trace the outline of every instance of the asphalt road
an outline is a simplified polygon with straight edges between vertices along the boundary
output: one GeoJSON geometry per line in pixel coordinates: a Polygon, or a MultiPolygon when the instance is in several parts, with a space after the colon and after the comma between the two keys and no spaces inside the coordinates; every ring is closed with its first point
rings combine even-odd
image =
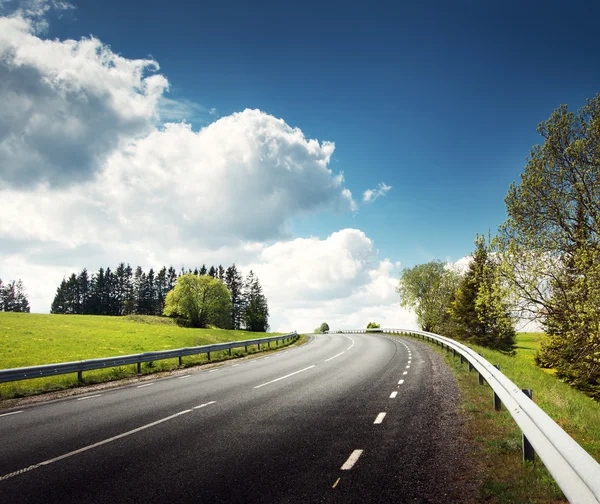
{"type": "Polygon", "coordinates": [[[227,362],[221,366],[112,390],[0,412],[0,503],[105,503],[126,502],[227,503],[330,502],[456,502],[470,500],[463,486],[465,461],[460,418],[456,411],[457,390],[451,374],[435,352],[414,339],[373,335],[330,335],[313,336],[308,344],[260,358],[227,362]]]}

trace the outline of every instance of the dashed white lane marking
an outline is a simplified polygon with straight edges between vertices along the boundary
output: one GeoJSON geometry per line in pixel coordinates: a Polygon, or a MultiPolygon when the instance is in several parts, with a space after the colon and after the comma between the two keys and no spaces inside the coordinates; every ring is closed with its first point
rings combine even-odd
{"type": "Polygon", "coordinates": [[[218,369],[213,369],[208,371],[209,373],[218,371],[218,369]]]}
{"type": "Polygon", "coordinates": [[[307,367],[289,374],[275,379],[265,383],[256,386],[253,388],[257,389],[262,387],[276,382],[287,378],[305,371],[315,367],[315,365],[312,365],[307,367]]]}
{"type": "Polygon", "coordinates": [[[409,369],[410,368],[410,364],[406,366],[406,369],[409,369]]]}
{"type": "Polygon", "coordinates": [[[345,353],[345,351],[343,351],[325,360],[324,362],[327,362],[336,358],[345,353]]]}
{"type": "Polygon", "coordinates": [[[363,451],[362,449],[356,449],[358,450],[354,450],[350,456],[346,461],[341,467],[341,470],[350,470],[355,464],[358,460],[361,455],[362,455],[363,451]]]}
{"type": "Polygon", "coordinates": [[[154,385],[154,383],[150,383],[146,384],[139,385],[135,388],[142,388],[154,385]]]}
{"type": "Polygon", "coordinates": [[[240,365],[239,363],[238,364],[234,364],[230,366],[232,367],[236,367],[240,365]]]}
{"type": "Polygon", "coordinates": [[[18,411],[10,412],[8,413],[0,414],[0,417],[8,416],[22,413],[23,411],[24,410],[20,410],[18,411]]]}
{"type": "Polygon", "coordinates": [[[179,379],[185,379],[191,377],[191,375],[185,375],[183,376],[177,378],[179,379]]]}
{"type": "Polygon", "coordinates": [[[407,373],[409,372],[405,371],[404,370],[403,375],[407,375],[407,373]]]}
{"type": "Polygon", "coordinates": [[[397,398],[395,397],[399,394],[397,393],[399,392],[395,391],[391,393],[390,398],[397,398]]]}
{"type": "Polygon", "coordinates": [[[400,379],[402,380],[399,380],[398,384],[400,385],[404,383],[404,380],[400,379]]]}
{"type": "MultiPolygon", "coordinates": [[[[59,461],[73,456],[131,435],[149,428],[160,424],[185,414],[192,412],[192,409],[188,409],[177,413],[156,421],[104,440],[64,454],[27,467],[17,471],[1,476],[0,477],[0,482],[30,471],[59,461]]],[[[213,401],[204,405],[200,405],[200,407],[216,403],[213,401]]]]}
{"type": "Polygon", "coordinates": [[[382,412],[378,414],[374,422],[372,423],[376,424],[380,424],[382,423],[384,418],[385,418],[386,414],[385,412],[382,412]]]}
{"type": "Polygon", "coordinates": [[[269,357],[264,357],[264,361],[265,360],[269,359],[269,357]]]}
{"type": "Polygon", "coordinates": [[[97,394],[95,395],[94,395],[83,397],[76,399],[78,401],[85,400],[93,398],[99,397],[103,394],[97,394]]]}

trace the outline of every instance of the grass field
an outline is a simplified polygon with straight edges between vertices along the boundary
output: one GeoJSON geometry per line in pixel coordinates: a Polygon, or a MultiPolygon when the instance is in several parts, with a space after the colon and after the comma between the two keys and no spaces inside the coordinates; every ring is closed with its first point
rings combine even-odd
{"type": "MultiPolygon", "coordinates": [[[[538,458],[534,464],[522,462],[521,447],[521,434],[513,419],[504,407],[500,413],[493,409],[491,388],[478,385],[477,372],[469,373],[466,364],[460,364],[460,359],[454,358],[436,345],[431,346],[441,352],[455,375],[462,397],[460,406],[466,425],[466,432],[474,447],[472,463],[481,480],[479,500],[483,502],[508,503],[541,503],[566,502],[556,484],[538,458]]],[[[600,404],[556,378],[550,373],[535,366],[533,359],[544,334],[522,333],[517,335],[517,351],[514,357],[473,345],[468,345],[494,364],[499,364],[502,372],[521,388],[531,388],[536,403],[598,461],[600,461],[600,404]]]]}
{"type": "MultiPolygon", "coordinates": [[[[265,337],[268,334],[216,329],[196,329],[180,327],[172,319],[148,316],[107,317],[101,316],[32,314],[0,312],[0,369],[29,366],[138,353],[265,337]]],[[[77,384],[76,375],[62,375],[51,378],[45,378],[0,384],[0,399],[69,387],[77,384]]],[[[134,374],[135,366],[87,372],[83,374],[85,383],[92,383],[125,377],[134,374]]],[[[146,373],[175,368],[179,362],[174,359],[143,364],[142,371],[146,373]]],[[[186,366],[206,362],[206,355],[183,358],[186,366]]],[[[212,354],[212,360],[229,357],[224,351],[221,355],[212,354]]],[[[243,349],[233,351],[235,357],[243,354],[243,349]]]]}

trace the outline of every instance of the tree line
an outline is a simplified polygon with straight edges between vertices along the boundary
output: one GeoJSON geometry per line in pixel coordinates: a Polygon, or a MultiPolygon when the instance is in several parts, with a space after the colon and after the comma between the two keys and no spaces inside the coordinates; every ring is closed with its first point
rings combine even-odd
{"type": "MultiPolygon", "coordinates": [[[[146,272],[139,265],[134,270],[129,264],[121,263],[114,269],[101,267],[96,273],[90,275],[86,268],[63,279],[57,290],[51,306],[51,314],[82,314],[119,316],[132,314],[149,315],[165,315],[188,318],[191,325],[204,328],[208,324],[230,329],[246,329],[256,331],[266,331],[268,327],[268,305],[258,278],[251,270],[245,279],[234,264],[226,269],[222,266],[206,268],[205,264],[200,268],[176,271],[171,265],[168,269],[164,266],[157,272],[152,268],[146,272]],[[210,290],[214,284],[206,281],[210,279],[223,286],[227,299],[226,303],[221,299],[220,303],[226,305],[217,317],[191,317],[189,312],[172,300],[168,304],[169,293],[174,292],[179,285],[188,285],[191,278],[202,279],[200,283],[205,287],[210,284],[210,290]]],[[[210,301],[208,292],[201,291],[205,303],[210,301]]]]}
{"type": "Polygon", "coordinates": [[[0,279],[0,311],[7,312],[30,312],[30,307],[27,295],[26,294],[24,285],[21,279],[17,281],[12,280],[7,283],[3,283],[2,279],[0,279]]]}
{"type": "Polygon", "coordinates": [[[511,185],[505,199],[507,218],[489,244],[478,243],[469,270],[464,278],[456,275],[440,261],[403,270],[398,289],[403,305],[415,307],[420,324],[426,329],[494,347],[510,349],[515,318],[528,318],[541,324],[546,334],[535,360],[539,366],[554,369],[558,377],[600,401],[600,93],[575,113],[562,105],[537,127],[544,144],[533,146],[520,181],[511,185]]]}

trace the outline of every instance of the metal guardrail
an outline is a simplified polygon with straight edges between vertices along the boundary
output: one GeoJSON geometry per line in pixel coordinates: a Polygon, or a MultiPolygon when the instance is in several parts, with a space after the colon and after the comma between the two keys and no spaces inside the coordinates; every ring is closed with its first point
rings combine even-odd
{"type": "Polygon", "coordinates": [[[264,338],[223,343],[161,351],[87,360],[27,367],[0,370],[0,383],[73,373],[78,373],[78,379],[82,381],[82,372],[87,371],[115,367],[125,365],[137,364],[138,374],[141,370],[141,363],[174,358],[179,358],[179,365],[182,365],[182,357],[206,353],[211,361],[211,352],[228,350],[231,356],[231,349],[243,347],[248,351],[248,346],[257,345],[259,350],[261,344],[267,344],[270,348],[270,343],[294,339],[298,337],[296,331],[289,334],[264,338]]]}
{"type": "Polygon", "coordinates": [[[494,404],[497,410],[503,403],[523,433],[523,448],[524,458],[529,459],[533,458],[533,451],[528,451],[529,446],[536,452],[569,501],[578,504],[600,504],[600,465],[572,438],[541,409],[533,402],[529,396],[510,380],[497,368],[469,347],[454,340],[432,333],[417,330],[395,329],[376,329],[370,330],[335,331],[341,333],[353,333],[380,332],[413,335],[435,343],[460,356],[462,362],[466,360],[470,368],[478,371],[480,385],[485,380],[494,391],[494,404]]]}

